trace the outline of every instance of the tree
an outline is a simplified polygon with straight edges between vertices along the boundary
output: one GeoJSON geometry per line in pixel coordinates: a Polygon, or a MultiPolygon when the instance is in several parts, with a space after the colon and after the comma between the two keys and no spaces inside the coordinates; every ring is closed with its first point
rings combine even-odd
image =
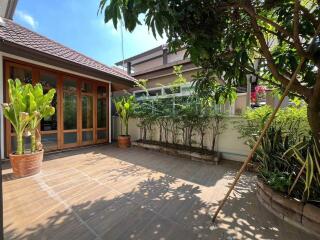
{"type": "Polygon", "coordinates": [[[209,0],[205,1],[189,0],[161,0],[157,1],[139,0],[129,0],[125,1],[115,0],[100,0],[100,12],[104,11],[105,23],[112,19],[115,28],[119,19],[123,17],[125,29],[132,32],[140,22],[139,16],[143,14],[145,23],[152,31],[154,36],[166,34],[170,48],[174,51],[180,48],[185,47],[193,62],[204,68],[195,85],[199,91],[208,94],[215,89],[211,86],[216,86],[217,79],[223,79],[227,91],[232,87],[245,82],[248,74],[251,74],[262,81],[283,90],[288,85],[289,80],[299,63],[303,61],[303,66],[291,89],[291,94],[304,99],[308,105],[308,120],[317,144],[320,146],[320,51],[320,12],[319,1],[313,0],[266,0],[262,1],[256,0],[209,0]],[[255,64],[257,59],[261,59],[259,67],[255,64]]]}

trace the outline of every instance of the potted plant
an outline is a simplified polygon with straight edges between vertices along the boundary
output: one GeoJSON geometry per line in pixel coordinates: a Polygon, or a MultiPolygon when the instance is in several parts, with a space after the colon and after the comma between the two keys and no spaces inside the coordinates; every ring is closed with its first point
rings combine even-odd
{"type": "Polygon", "coordinates": [[[121,148],[127,148],[131,146],[131,142],[129,133],[128,132],[128,126],[129,118],[133,116],[134,111],[136,103],[135,99],[136,98],[132,95],[128,96],[123,96],[114,100],[115,107],[118,114],[120,118],[121,124],[121,135],[118,136],[118,147],[121,148]],[[123,125],[125,126],[125,134],[123,134],[122,124],[123,125]]]}
{"type": "Polygon", "coordinates": [[[54,115],[55,109],[50,105],[55,93],[54,89],[50,90],[47,94],[43,94],[43,90],[40,84],[35,85],[34,87],[30,84],[23,85],[17,78],[16,80],[8,79],[9,91],[9,97],[10,103],[3,104],[4,115],[12,125],[16,134],[17,147],[16,152],[9,154],[10,161],[13,169],[13,174],[17,177],[23,177],[33,175],[40,172],[43,158],[43,151],[41,143],[37,143],[37,136],[40,136],[39,132],[36,134],[40,122],[43,117],[54,115]],[[25,135],[31,135],[31,148],[28,152],[24,150],[23,137],[25,135]]]}

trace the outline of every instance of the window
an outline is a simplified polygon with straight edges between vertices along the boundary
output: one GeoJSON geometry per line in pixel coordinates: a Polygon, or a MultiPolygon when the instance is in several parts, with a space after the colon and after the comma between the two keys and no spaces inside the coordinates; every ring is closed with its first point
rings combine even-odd
{"type": "Polygon", "coordinates": [[[161,96],[162,94],[162,89],[158,89],[154,90],[149,90],[149,95],[150,97],[155,96],[161,96]]]}
{"type": "Polygon", "coordinates": [[[167,86],[158,88],[152,88],[148,89],[149,97],[145,91],[141,90],[140,90],[133,92],[138,101],[145,99],[151,99],[157,96],[172,97],[173,95],[178,96],[186,96],[191,95],[194,90],[194,87],[191,86],[191,83],[187,83],[181,86],[173,87],[171,87],[167,86]]]}

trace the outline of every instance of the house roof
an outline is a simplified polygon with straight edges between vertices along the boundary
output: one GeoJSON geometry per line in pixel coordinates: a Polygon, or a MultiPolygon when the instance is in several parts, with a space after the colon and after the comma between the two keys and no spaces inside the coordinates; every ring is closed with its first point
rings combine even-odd
{"type": "Polygon", "coordinates": [[[136,81],[134,78],[123,72],[116,69],[114,69],[103,64],[74,50],[60,44],[28,29],[19,25],[11,20],[2,18],[4,24],[0,25],[0,40],[2,40],[2,43],[8,44],[9,43],[30,49],[34,52],[44,54],[50,56],[72,63],[79,65],[81,67],[86,67],[104,74],[109,75],[132,82],[136,81]]]}
{"type": "MultiPolygon", "coordinates": [[[[116,63],[115,64],[115,65],[120,66],[124,63],[130,62],[134,60],[139,59],[139,58],[147,56],[160,50],[163,50],[161,49],[168,47],[165,45],[161,45],[159,46],[144,52],[131,57],[120,61],[116,63]]],[[[161,56],[160,54],[159,56],[161,56]]]]}

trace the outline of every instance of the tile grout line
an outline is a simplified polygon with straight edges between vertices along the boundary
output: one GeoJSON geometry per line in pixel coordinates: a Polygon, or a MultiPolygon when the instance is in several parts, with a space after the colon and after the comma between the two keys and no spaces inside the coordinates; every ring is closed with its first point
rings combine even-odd
{"type": "Polygon", "coordinates": [[[53,190],[49,185],[47,185],[45,181],[43,181],[42,177],[36,177],[33,179],[35,179],[41,188],[42,189],[51,197],[59,202],[70,211],[72,212],[74,216],[78,219],[78,221],[82,224],[95,236],[97,240],[101,240],[100,236],[79,216],[60,196],[60,195],[53,190]]]}
{"type": "MultiPolygon", "coordinates": [[[[165,219],[185,229],[189,230],[185,225],[175,221],[167,217],[162,215],[158,212],[149,207],[145,206],[143,206],[138,202],[127,197],[125,197],[129,200],[140,206],[145,208],[152,212],[157,216],[161,216],[160,217],[165,219]]],[[[107,186],[98,180],[99,179],[94,178],[78,169],[74,168],[76,170],[80,173],[94,181],[103,186],[107,188],[109,188],[114,191],[122,195],[125,194],[116,189],[111,186],[107,186]]]]}

